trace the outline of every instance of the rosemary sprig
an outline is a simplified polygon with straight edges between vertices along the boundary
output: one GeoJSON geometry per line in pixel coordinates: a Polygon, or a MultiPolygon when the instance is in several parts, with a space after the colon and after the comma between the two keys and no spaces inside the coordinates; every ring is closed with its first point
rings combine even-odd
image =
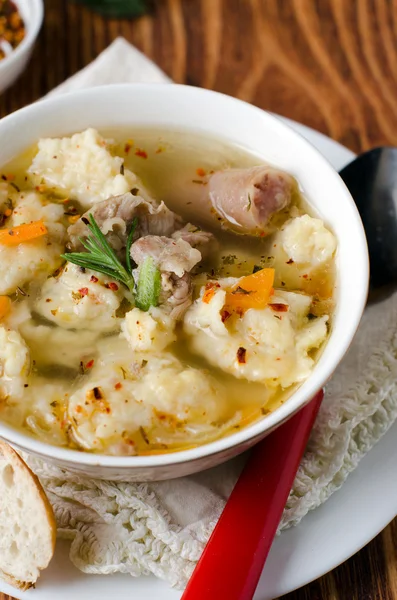
{"type": "MultiPolygon", "coordinates": [[[[69,253],[60,256],[68,261],[81,267],[102,273],[126,285],[132,294],[134,294],[135,282],[131,272],[126,270],[124,266],[120,261],[96,222],[94,216],[89,214],[89,222],[87,226],[91,234],[85,239],[79,238],[87,252],[69,253]]],[[[131,246],[133,233],[130,232],[129,238],[131,237],[129,245],[131,246]]],[[[136,223],[133,222],[132,230],[136,229],[136,223]]]]}
{"type": "Polygon", "coordinates": [[[126,249],[126,263],[128,271],[128,272],[132,272],[132,266],[130,252],[134,234],[138,223],[138,221],[137,217],[135,217],[132,222],[130,231],[129,232],[127,240],[126,249]]]}

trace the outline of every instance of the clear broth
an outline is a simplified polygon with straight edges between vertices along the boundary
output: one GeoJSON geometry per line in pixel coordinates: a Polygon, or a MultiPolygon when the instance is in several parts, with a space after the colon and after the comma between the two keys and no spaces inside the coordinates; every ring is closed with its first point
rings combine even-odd
{"type": "MultiPolygon", "coordinates": [[[[266,267],[275,265],[272,237],[264,239],[238,235],[224,231],[198,214],[197,210],[203,190],[204,175],[227,167],[249,167],[264,163],[261,159],[239,146],[188,132],[161,131],[152,129],[134,129],[133,131],[117,130],[104,130],[100,132],[105,138],[115,140],[113,148],[115,154],[125,158],[125,166],[139,176],[154,198],[164,200],[168,207],[189,221],[215,233],[220,243],[219,253],[202,270],[215,277],[233,276],[238,277],[252,273],[254,266],[266,267]]],[[[229,418],[239,412],[240,416],[238,424],[233,424],[232,429],[238,429],[274,410],[288,398],[295,388],[271,392],[262,384],[238,379],[208,364],[205,360],[188,351],[186,340],[180,327],[177,342],[169,348],[183,363],[203,369],[208,369],[227,390],[229,418]]],[[[331,297],[334,286],[334,263],[326,265],[307,282],[298,274],[300,290],[314,295],[321,300],[331,297]]],[[[66,390],[71,389],[81,375],[56,364],[46,365],[33,353],[36,374],[49,381],[62,380],[66,390]]],[[[0,172],[15,175],[15,184],[22,190],[27,189],[29,184],[24,176],[38,147],[33,147],[4,167],[0,172]]],[[[32,434],[31,428],[27,425],[26,414],[12,405],[2,409],[2,418],[32,434]]],[[[52,443],[70,446],[69,438],[60,431],[45,431],[52,443]]],[[[274,285],[293,291],[297,289],[296,285],[285,285],[280,273],[274,285]]],[[[302,196],[298,201],[303,212],[314,213],[302,196]]],[[[64,413],[62,409],[57,409],[58,417],[57,422],[60,429],[64,413]]],[[[172,451],[191,445],[187,443],[173,447],[171,443],[168,449],[172,451]]],[[[147,446],[137,444],[138,453],[147,453],[147,446]]],[[[158,448],[154,446],[149,452],[163,452],[164,448],[158,448]]],[[[79,343],[79,331],[76,331],[76,353],[79,343]]],[[[35,415],[35,407],[31,406],[31,413],[35,415]]],[[[290,272],[297,268],[291,264],[290,272]]]]}

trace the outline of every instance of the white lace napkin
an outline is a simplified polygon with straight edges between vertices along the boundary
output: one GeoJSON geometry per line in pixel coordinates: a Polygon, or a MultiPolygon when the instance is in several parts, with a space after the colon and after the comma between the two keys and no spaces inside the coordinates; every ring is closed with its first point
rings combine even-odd
{"type": "MultiPolygon", "coordinates": [[[[32,459],[30,463],[41,478],[56,512],[60,536],[72,539],[70,557],[77,567],[87,573],[105,574],[117,572],[129,573],[134,576],[152,573],[178,587],[184,586],[198,559],[240,471],[243,461],[239,458],[215,469],[186,478],[147,484],[124,484],[83,479],[32,459]]],[[[391,426],[397,415],[397,295],[367,309],[358,333],[349,352],[328,386],[323,404],[281,522],[280,530],[296,524],[310,511],[328,499],[342,484],[361,459],[391,426]]],[[[155,65],[124,40],[118,39],[88,67],[51,93],[55,94],[78,88],[117,82],[152,81],[170,81],[155,65]]]]}

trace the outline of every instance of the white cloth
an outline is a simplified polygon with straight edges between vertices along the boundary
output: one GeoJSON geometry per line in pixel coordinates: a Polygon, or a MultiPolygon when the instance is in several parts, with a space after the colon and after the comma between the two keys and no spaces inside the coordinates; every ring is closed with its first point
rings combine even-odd
{"type": "MultiPolygon", "coordinates": [[[[184,586],[195,565],[241,469],[242,457],[214,469],[182,479],[146,484],[124,484],[82,479],[35,460],[29,461],[45,486],[56,513],[60,535],[72,538],[70,558],[77,567],[87,573],[106,573],[123,572],[136,576],[151,573],[178,587],[184,586]]],[[[397,294],[387,300],[366,310],[361,326],[348,354],[327,387],[325,398],[280,525],[281,530],[296,524],[310,511],[328,499],[343,483],[348,475],[391,425],[397,416],[397,294]]],[[[169,81],[157,67],[124,40],[118,39],[88,67],[52,92],[56,94],[78,88],[117,82],[148,81],[169,81]]]]}

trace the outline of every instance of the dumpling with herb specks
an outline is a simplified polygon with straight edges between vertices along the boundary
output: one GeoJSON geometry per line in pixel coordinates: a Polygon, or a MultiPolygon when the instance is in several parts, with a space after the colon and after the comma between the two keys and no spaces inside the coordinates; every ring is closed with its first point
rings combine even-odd
{"type": "Polygon", "coordinates": [[[125,296],[125,288],[119,283],[99,273],[95,273],[87,270],[83,272],[79,267],[69,263],[65,267],[60,275],[47,279],[35,304],[35,311],[60,327],[68,329],[84,329],[103,332],[109,332],[119,329],[121,320],[116,314],[125,296]]]}
{"type": "Polygon", "coordinates": [[[60,138],[47,138],[39,140],[37,153],[28,172],[36,184],[40,184],[43,180],[48,187],[79,201],[83,207],[88,208],[94,204],[108,198],[129,192],[133,188],[138,188],[141,195],[147,196],[145,189],[134,173],[124,167],[124,158],[112,155],[109,143],[95,129],[91,128],[70,137],[60,138]]]}
{"type": "Polygon", "coordinates": [[[312,369],[314,361],[309,352],[320,346],[327,336],[327,316],[308,319],[312,300],[310,296],[292,292],[274,291],[270,297],[267,305],[262,309],[251,308],[245,311],[235,313],[228,311],[226,290],[238,283],[238,279],[229,278],[217,281],[209,298],[205,296],[206,290],[202,288],[200,296],[188,310],[184,318],[184,329],[188,337],[190,347],[196,353],[204,357],[211,364],[238,378],[263,382],[270,388],[279,386],[285,388],[306,378],[312,369]]]}
{"type": "Polygon", "coordinates": [[[10,396],[14,398],[22,397],[27,379],[30,365],[30,355],[28,347],[20,334],[16,331],[8,329],[0,325],[0,404],[10,396]]]}
{"type": "Polygon", "coordinates": [[[12,213],[6,220],[6,227],[10,228],[34,221],[42,220],[47,229],[47,234],[26,243],[10,246],[0,244],[0,295],[15,293],[16,288],[32,282],[39,283],[62,264],[61,254],[64,248],[65,228],[62,222],[64,215],[64,207],[47,201],[35,192],[19,193],[14,201],[12,213]]]}
{"type": "Polygon", "coordinates": [[[184,366],[172,353],[146,354],[130,353],[124,340],[116,339],[99,348],[99,357],[88,375],[82,379],[81,386],[70,396],[68,413],[71,425],[71,437],[82,449],[119,454],[135,454],[146,449],[152,444],[156,445],[189,441],[193,433],[215,434],[218,425],[225,416],[226,398],[223,387],[207,373],[195,368],[184,366]]]}

